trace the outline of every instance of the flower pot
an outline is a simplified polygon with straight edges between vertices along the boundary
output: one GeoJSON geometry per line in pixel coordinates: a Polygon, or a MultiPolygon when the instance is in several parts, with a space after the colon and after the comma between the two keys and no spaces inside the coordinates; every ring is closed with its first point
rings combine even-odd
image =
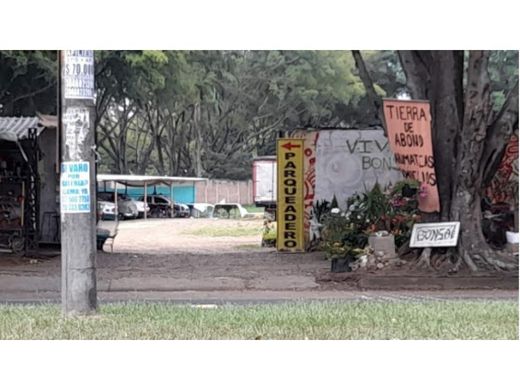
{"type": "Polygon", "coordinates": [[[331,272],[336,273],[347,272],[351,272],[352,270],[351,266],[349,265],[355,260],[352,256],[348,256],[344,258],[335,258],[331,260],[331,272]]]}
{"type": "Polygon", "coordinates": [[[416,195],[417,194],[417,190],[416,188],[412,188],[408,185],[404,185],[402,189],[401,193],[403,197],[410,198],[416,195]]]}
{"type": "Polygon", "coordinates": [[[518,244],[519,242],[519,232],[514,232],[506,231],[506,237],[507,243],[514,244],[518,244]]]}

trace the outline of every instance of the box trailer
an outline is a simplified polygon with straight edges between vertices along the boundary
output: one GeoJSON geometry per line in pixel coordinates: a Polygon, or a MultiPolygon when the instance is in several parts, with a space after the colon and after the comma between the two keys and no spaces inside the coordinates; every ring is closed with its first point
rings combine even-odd
{"type": "Polygon", "coordinates": [[[254,202],[257,207],[265,207],[269,209],[275,208],[276,202],[276,156],[262,156],[253,160],[253,198],[254,202]]]}

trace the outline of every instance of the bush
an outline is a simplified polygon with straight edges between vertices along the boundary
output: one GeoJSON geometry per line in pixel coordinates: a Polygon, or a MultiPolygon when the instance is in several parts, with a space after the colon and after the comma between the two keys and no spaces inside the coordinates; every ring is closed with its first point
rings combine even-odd
{"type": "Polygon", "coordinates": [[[321,248],[326,252],[328,259],[338,258],[357,257],[362,253],[368,242],[369,235],[377,231],[385,230],[394,235],[396,246],[399,247],[409,240],[413,224],[419,220],[417,207],[420,194],[420,186],[418,182],[407,180],[397,183],[392,187],[383,191],[378,183],[371,190],[361,194],[356,194],[347,200],[347,210],[343,213],[338,209],[333,208],[330,212],[323,215],[320,222],[323,224],[321,248]]]}

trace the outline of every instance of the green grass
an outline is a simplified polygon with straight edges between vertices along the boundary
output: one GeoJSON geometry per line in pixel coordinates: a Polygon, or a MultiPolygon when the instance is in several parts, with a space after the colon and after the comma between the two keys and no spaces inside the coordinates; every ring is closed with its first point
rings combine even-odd
{"type": "Polygon", "coordinates": [[[253,204],[254,205],[243,205],[244,208],[250,213],[263,213],[265,208],[263,207],[257,207],[253,204]]]}
{"type": "Polygon", "coordinates": [[[262,231],[262,227],[250,227],[252,226],[244,227],[239,226],[223,227],[214,227],[210,226],[197,229],[183,231],[182,234],[189,235],[203,236],[212,237],[230,237],[253,236],[261,236],[262,231]]]}
{"type": "Polygon", "coordinates": [[[261,247],[261,245],[259,244],[240,244],[242,245],[237,245],[233,247],[236,249],[246,250],[251,249],[260,249],[261,247]]]}
{"type": "Polygon", "coordinates": [[[101,306],[98,315],[87,317],[62,317],[59,305],[42,305],[30,306],[14,305],[0,305],[0,339],[518,339],[518,302],[479,302],[381,303],[367,302],[333,303],[300,303],[273,305],[221,306],[215,308],[200,308],[169,304],[106,304],[101,306]]]}

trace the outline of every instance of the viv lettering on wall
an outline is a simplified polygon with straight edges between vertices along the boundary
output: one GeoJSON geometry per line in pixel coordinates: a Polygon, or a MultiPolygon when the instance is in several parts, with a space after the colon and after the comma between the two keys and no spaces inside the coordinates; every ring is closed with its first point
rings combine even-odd
{"type": "Polygon", "coordinates": [[[394,154],[396,163],[407,178],[418,180],[424,188],[425,196],[419,199],[419,210],[426,212],[435,212],[440,211],[440,207],[433,153],[431,130],[431,118],[429,101],[400,100],[384,99],[384,113],[390,147],[394,154]]]}
{"type": "Polygon", "coordinates": [[[303,199],[304,195],[303,176],[304,165],[303,161],[304,149],[304,140],[292,138],[277,139],[277,250],[281,251],[294,252],[304,251],[304,206],[303,199]]]}

